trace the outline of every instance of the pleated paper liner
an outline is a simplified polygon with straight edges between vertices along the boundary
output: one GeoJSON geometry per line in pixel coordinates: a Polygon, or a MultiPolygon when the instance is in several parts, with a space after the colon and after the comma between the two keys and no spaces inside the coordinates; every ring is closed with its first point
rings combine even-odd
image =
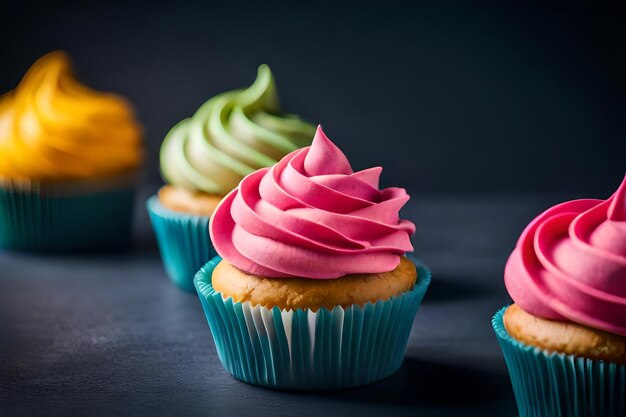
{"type": "Polygon", "coordinates": [[[492,319],[492,324],[503,352],[509,371],[520,417],[626,417],[626,366],[583,358],[560,353],[550,352],[519,342],[509,335],[503,323],[504,307],[492,319]]]}
{"type": "Polygon", "coordinates": [[[31,251],[78,251],[98,249],[116,249],[128,247],[131,242],[136,183],[136,175],[126,175],[115,178],[57,183],[44,183],[4,180],[0,181],[0,248],[31,251]]]}
{"type": "Polygon", "coordinates": [[[328,390],[366,385],[385,378],[398,370],[403,361],[409,336],[415,316],[430,282],[431,274],[426,266],[413,259],[418,269],[418,279],[414,288],[389,299],[366,304],[362,307],[355,305],[348,308],[336,307],[331,310],[322,308],[315,312],[307,309],[283,310],[277,307],[271,308],[253,306],[248,302],[234,302],[231,298],[225,299],[213,289],[211,282],[212,272],[221,259],[218,255],[199,271],[194,281],[210,327],[220,360],[228,372],[238,379],[251,384],[280,389],[305,390],[328,390]]]}
{"type": "Polygon", "coordinates": [[[147,207],[156,236],[164,266],[171,280],[179,287],[187,291],[195,292],[193,281],[195,275],[204,264],[217,255],[210,240],[208,225],[210,217],[182,213],[171,210],[163,206],[156,195],[149,198],[147,202],[147,207]]]}

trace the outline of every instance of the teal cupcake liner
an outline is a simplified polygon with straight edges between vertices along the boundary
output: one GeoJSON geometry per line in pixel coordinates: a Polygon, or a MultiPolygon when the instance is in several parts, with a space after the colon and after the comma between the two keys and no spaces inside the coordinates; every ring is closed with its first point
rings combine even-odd
{"type": "Polygon", "coordinates": [[[509,335],[503,323],[503,315],[507,307],[503,307],[493,318],[492,324],[508,367],[520,417],[626,417],[626,366],[594,360],[548,351],[519,342],[509,335]]]}
{"type": "Polygon", "coordinates": [[[130,246],[135,197],[135,181],[117,180],[85,181],[61,184],[43,184],[24,182],[19,183],[6,181],[0,182],[0,248],[16,250],[35,251],[74,251],[123,248],[130,246]]]}
{"type": "Polygon", "coordinates": [[[336,307],[331,310],[322,307],[316,312],[307,309],[281,310],[278,306],[270,309],[260,306],[253,306],[248,302],[234,302],[232,298],[224,299],[220,293],[215,291],[211,284],[212,272],[221,259],[218,255],[204,266],[195,277],[194,282],[210,327],[220,360],[228,372],[241,381],[270,388],[300,390],[322,390],[346,388],[369,384],[385,378],[398,370],[403,361],[409,336],[414,319],[431,279],[431,273],[426,266],[413,259],[418,269],[418,281],[413,289],[386,300],[361,306],[353,305],[348,308],[336,307]]]}
{"type": "Polygon", "coordinates": [[[193,281],[194,277],[198,270],[217,254],[211,242],[209,234],[209,217],[182,213],[171,210],[163,206],[156,195],[149,198],[146,204],[166,271],[171,280],[180,288],[191,292],[195,292],[193,281]]]}

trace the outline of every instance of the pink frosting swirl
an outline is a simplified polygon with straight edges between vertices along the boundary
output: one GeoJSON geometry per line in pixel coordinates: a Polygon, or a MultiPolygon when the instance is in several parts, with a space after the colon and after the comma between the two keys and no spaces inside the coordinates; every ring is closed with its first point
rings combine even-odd
{"type": "Polygon", "coordinates": [[[549,319],[567,320],[621,335],[626,335],[626,177],[616,193],[607,200],[576,200],[560,204],[549,209],[532,221],[523,232],[505,268],[505,284],[510,295],[521,308],[532,314],[549,319]]]}
{"type": "Polygon", "coordinates": [[[290,153],[272,167],[259,170],[245,177],[236,188],[223,199],[211,218],[210,227],[211,238],[218,253],[238,268],[251,274],[269,277],[296,277],[316,279],[332,279],[355,273],[379,273],[393,270],[400,263],[400,258],[405,252],[413,250],[409,237],[415,230],[414,223],[399,218],[399,211],[410,198],[403,188],[379,189],[380,166],[354,173],[346,157],[318,127],[312,145],[290,153]]]}

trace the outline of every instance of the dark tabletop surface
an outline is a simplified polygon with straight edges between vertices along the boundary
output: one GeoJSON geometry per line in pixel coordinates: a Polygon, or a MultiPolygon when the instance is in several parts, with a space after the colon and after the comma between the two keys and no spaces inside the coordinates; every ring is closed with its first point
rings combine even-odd
{"type": "Polygon", "coordinates": [[[491,316],[509,301],[501,275],[507,257],[524,225],[540,210],[559,200],[552,196],[513,196],[453,197],[414,195],[403,214],[416,223],[415,255],[427,263],[433,271],[433,280],[413,327],[404,365],[398,373],[379,383],[359,389],[313,393],[281,392],[249,386],[230,377],[221,366],[197,295],[178,290],[165,276],[142,204],[137,205],[136,246],[128,253],[65,255],[40,255],[0,252],[0,414],[4,416],[126,416],[211,415],[297,416],[320,415],[328,416],[506,416],[517,415],[506,368],[490,324],[491,316]]]}

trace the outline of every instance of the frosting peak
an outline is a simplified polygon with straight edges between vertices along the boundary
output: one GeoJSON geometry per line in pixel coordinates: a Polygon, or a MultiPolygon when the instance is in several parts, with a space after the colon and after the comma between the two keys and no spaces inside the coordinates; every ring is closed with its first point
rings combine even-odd
{"type": "Polygon", "coordinates": [[[352,168],[347,158],[341,151],[325,134],[319,125],[318,125],[311,147],[304,160],[304,168],[306,173],[311,176],[316,176],[329,174],[346,175],[352,174],[352,168]]]}
{"type": "Polygon", "coordinates": [[[224,198],[212,216],[210,226],[211,238],[218,253],[240,269],[250,274],[281,278],[293,277],[319,279],[331,279],[354,273],[378,273],[392,271],[398,264],[403,253],[413,250],[409,236],[416,230],[412,222],[399,219],[399,211],[410,198],[405,190],[400,188],[379,189],[378,184],[382,169],[378,167],[357,172],[353,171],[345,155],[318,127],[312,145],[290,153],[270,168],[261,169],[245,177],[236,189],[224,198]]]}
{"type": "Polygon", "coordinates": [[[161,171],[164,178],[170,184],[191,190],[224,196],[235,187],[244,176],[260,168],[273,165],[284,155],[310,143],[315,127],[294,116],[281,113],[273,75],[268,65],[261,65],[258,70],[257,77],[252,85],[246,89],[230,91],[215,96],[202,105],[191,118],[185,119],[174,126],[163,141],[160,154],[161,171]]]}
{"type": "Polygon", "coordinates": [[[606,200],[576,200],[560,204],[547,210],[531,222],[523,232],[506,266],[505,273],[505,284],[513,300],[525,310],[532,314],[551,319],[568,320],[625,336],[626,334],[626,177],[614,195],[606,200]]]}
{"type": "Polygon", "coordinates": [[[607,216],[609,220],[616,221],[626,221],[626,176],[621,185],[615,194],[612,198],[612,201],[609,207],[607,216]]]}

